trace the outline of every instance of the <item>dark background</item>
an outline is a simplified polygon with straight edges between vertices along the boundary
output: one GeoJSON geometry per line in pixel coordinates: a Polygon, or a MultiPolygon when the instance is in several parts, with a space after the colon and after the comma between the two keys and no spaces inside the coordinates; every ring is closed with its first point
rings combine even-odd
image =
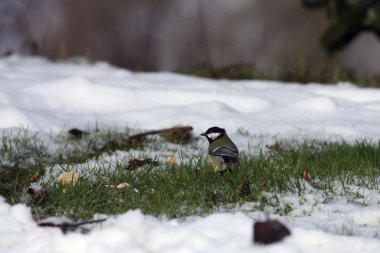
{"type": "MultiPolygon", "coordinates": [[[[0,55],[19,54],[36,54],[45,56],[51,59],[64,59],[76,56],[83,56],[90,60],[104,60],[118,66],[136,70],[149,71],[165,70],[176,71],[185,71],[209,64],[216,68],[238,64],[248,64],[254,67],[256,71],[272,71],[290,63],[325,57],[326,53],[320,45],[320,38],[328,23],[325,9],[309,10],[304,8],[301,0],[0,0],[0,55]]],[[[372,32],[363,32],[339,54],[339,62],[352,73],[380,75],[380,44],[378,39],[372,32]]]]}

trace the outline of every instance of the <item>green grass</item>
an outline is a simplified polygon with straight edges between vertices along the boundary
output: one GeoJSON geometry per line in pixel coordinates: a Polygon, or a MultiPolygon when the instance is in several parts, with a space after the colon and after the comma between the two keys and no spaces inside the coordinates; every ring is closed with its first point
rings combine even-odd
{"type": "MultiPolygon", "coordinates": [[[[264,149],[253,155],[242,152],[240,169],[235,172],[215,173],[203,156],[189,154],[185,164],[177,165],[162,162],[160,166],[147,165],[135,170],[127,170],[125,161],[118,162],[112,170],[91,168],[91,166],[101,162],[100,154],[113,154],[115,146],[102,149],[102,153],[93,151],[105,146],[110,139],[123,139],[127,132],[107,131],[98,131],[79,139],[70,138],[65,135],[56,136],[44,141],[37,135],[30,135],[24,130],[17,134],[3,133],[0,177],[0,193],[10,204],[23,203],[31,206],[34,218],[38,220],[51,216],[66,216],[76,220],[89,219],[96,213],[107,214],[117,214],[133,209],[141,209],[144,213],[157,216],[182,217],[193,215],[206,215],[219,209],[228,210],[247,202],[257,203],[253,208],[263,210],[267,205],[275,206],[279,204],[268,199],[264,193],[268,192],[277,194],[290,193],[301,198],[306,184],[302,177],[306,168],[309,172],[311,185],[326,194],[326,202],[331,196],[338,195],[343,196],[349,201],[352,197],[348,187],[354,185],[369,189],[377,189],[380,172],[380,143],[372,143],[363,139],[352,145],[345,143],[330,143],[310,141],[297,145],[283,143],[275,150],[264,149]],[[93,162],[88,164],[91,175],[81,177],[77,185],[63,185],[54,180],[44,180],[43,187],[47,193],[47,198],[40,200],[31,199],[26,193],[33,175],[42,178],[47,169],[63,163],[69,166],[89,160],[93,162]],[[106,187],[106,185],[115,185],[128,182],[129,187],[119,189],[106,187]],[[48,143],[59,146],[52,150],[48,143]],[[337,192],[336,183],[341,186],[337,192]]],[[[146,139],[133,148],[145,152],[149,155],[150,150],[176,152],[172,145],[167,143],[162,137],[146,139]]],[[[199,148],[196,140],[192,145],[185,146],[190,154],[194,148],[199,148]]],[[[120,145],[115,149],[124,149],[127,154],[131,147],[120,145]]],[[[292,210],[290,206],[285,206],[280,212],[287,213],[292,210]]]]}
{"type": "Polygon", "coordinates": [[[296,57],[284,55],[277,60],[276,67],[256,68],[254,65],[240,64],[229,65],[221,67],[216,67],[211,64],[203,64],[183,73],[207,78],[218,79],[243,80],[249,80],[253,79],[268,80],[287,82],[294,82],[304,84],[310,83],[333,84],[340,82],[350,82],[362,87],[380,87],[380,77],[378,76],[365,73],[356,73],[349,68],[345,67],[341,56],[328,57],[328,56],[320,53],[316,53],[306,57],[296,57]]]}

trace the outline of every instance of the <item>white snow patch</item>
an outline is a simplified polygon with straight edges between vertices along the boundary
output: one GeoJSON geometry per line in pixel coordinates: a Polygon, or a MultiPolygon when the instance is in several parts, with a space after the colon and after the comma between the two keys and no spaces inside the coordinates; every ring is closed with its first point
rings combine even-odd
{"type": "Polygon", "coordinates": [[[308,85],[284,85],[278,82],[262,81],[242,81],[210,80],[169,73],[135,73],[115,68],[103,63],[99,63],[92,65],[84,63],[53,63],[37,58],[21,58],[14,56],[0,60],[0,111],[2,128],[26,126],[33,131],[59,131],[65,126],[73,126],[83,128],[94,125],[98,122],[110,126],[148,129],[166,127],[170,127],[176,124],[188,124],[194,126],[196,134],[203,132],[211,126],[218,125],[226,129],[229,134],[235,133],[241,127],[258,136],[267,135],[282,138],[291,138],[301,133],[312,138],[344,138],[348,141],[364,138],[380,139],[380,132],[374,126],[380,125],[380,91],[376,89],[362,89],[349,84],[340,84],[336,86],[308,85]]]}
{"type": "Polygon", "coordinates": [[[4,128],[21,127],[26,127],[31,125],[31,123],[26,115],[21,111],[15,108],[11,107],[4,107],[0,109],[0,120],[1,118],[0,124],[0,128],[4,128]]]}
{"type": "Polygon", "coordinates": [[[124,214],[109,218],[106,222],[96,227],[88,234],[71,233],[66,235],[62,234],[59,229],[49,229],[37,227],[30,214],[30,209],[22,205],[10,206],[4,202],[0,202],[0,224],[8,224],[17,229],[10,230],[10,228],[0,229],[0,252],[21,252],[94,252],[166,252],[296,252],[368,252],[376,252],[380,246],[379,239],[335,235],[315,230],[297,228],[291,229],[292,235],[279,243],[267,246],[256,245],[252,243],[252,234],[253,219],[242,213],[231,214],[227,213],[213,214],[203,218],[195,217],[185,221],[160,219],[144,215],[137,211],[130,211],[124,214]]]}
{"type": "Polygon", "coordinates": [[[325,97],[318,97],[314,98],[315,97],[312,98],[303,100],[295,102],[296,103],[291,104],[289,110],[298,110],[303,111],[309,113],[333,113],[337,111],[336,105],[333,99],[325,97]]]}

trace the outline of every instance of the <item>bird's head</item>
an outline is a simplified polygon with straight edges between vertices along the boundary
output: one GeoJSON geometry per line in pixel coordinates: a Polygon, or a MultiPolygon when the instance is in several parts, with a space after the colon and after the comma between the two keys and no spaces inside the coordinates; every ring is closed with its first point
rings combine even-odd
{"type": "Polygon", "coordinates": [[[210,143],[214,141],[219,138],[220,138],[227,134],[226,133],[225,129],[221,128],[215,126],[210,128],[205,132],[201,134],[201,136],[205,136],[208,140],[210,143]]]}

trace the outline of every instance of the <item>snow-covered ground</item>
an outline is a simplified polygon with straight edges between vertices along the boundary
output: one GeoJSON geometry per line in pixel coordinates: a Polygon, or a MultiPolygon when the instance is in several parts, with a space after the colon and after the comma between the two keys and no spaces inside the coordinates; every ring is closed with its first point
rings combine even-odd
{"type": "MultiPolygon", "coordinates": [[[[157,129],[181,124],[193,126],[196,135],[215,125],[225,128],[242,150],[248,151],[248,142],[262,144],[279,139],[291,139],[312,138],[353,141],[362,138],[380,140],[380,90],[358,88],[350,84],[343,83],[335,86],[285,84],[265,81],[216,81],[168,73],[134,73],[112,67],[104,63],[92,65],[85,63],[51,63],[43,59],[10,57],[0,60],[0,127],[2,132],[8,128],[26,127],[32,131],[55,133],[74,127],[89,129],[94,128],[96,124],[111,128],[122,128],[126,126],[141,129],[157,129]]],[[[290,205],[293,211],[283,216],[274,216],[291,228],[292,235],[282,242],[268,246],[260,246],[252,244],[252,226],[254,221],[266,217],[263,213],[250,211],[252,203],[248,203],[232,213],[218,213],[204,217],[190,217],[184,220],[170,220],[143,215],[137,210],[113,217],[87,234],[73,233],[64,235],[58,229],[38,227],[32,219],[30,209],[24,205],[10,206],[0,197],[0,252],[204,252],[378,252],[380,248],[380,190],[368,190],[351,187],[352,201],[348,204],[346,199],[336,196],[328,201],[322,193],[310,187],[302,198],[289,195],[273,196],[268,195],[268,199],[280,199],[279,207],[290,205]]]]}

